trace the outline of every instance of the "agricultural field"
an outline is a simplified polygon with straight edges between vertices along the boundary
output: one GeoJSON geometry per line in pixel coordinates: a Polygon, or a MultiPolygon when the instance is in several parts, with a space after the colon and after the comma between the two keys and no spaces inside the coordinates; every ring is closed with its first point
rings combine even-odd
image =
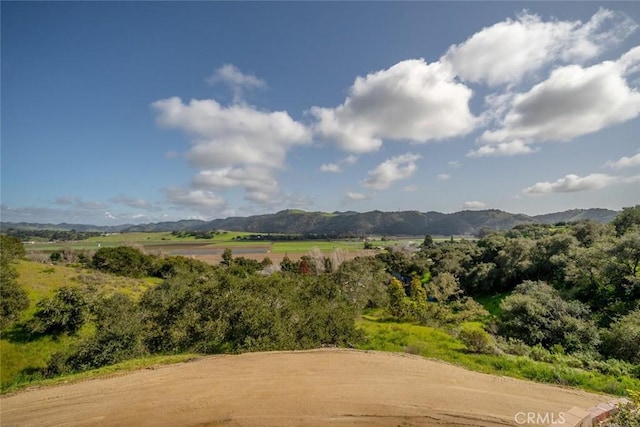
{"type": "MultiPolygon", "coordinates": [[[[234,249],[249,249],[256,248],[257,254],[264,251],[280,253],[289,252],[306,252],[316,247],[323,252],[339,249],[346,250],[359,250],[363,248],[363,243],[361,239],[329,240],[292,240],[270,239],[268,234],[261,234],[261,240],[249,239],[249,235],[254,237],[256,233],[220,231],[212,238],[198,238],[191,236],[177,236],[169,232],[145,232],[117,233],[94,237],[79,241],[59,242],[25,242],[25,251],[30,252],[52,252],[66,249],[79,250],[93,250],[103,247],[113,247],[130,245],[143,247],[147,251],[171,254],[173,251],[191,249],[195,251],[208,249],[222,251],[227,248],[234,249]]],[[[389,244],[397,244],[397,240],[389,244]]]]}

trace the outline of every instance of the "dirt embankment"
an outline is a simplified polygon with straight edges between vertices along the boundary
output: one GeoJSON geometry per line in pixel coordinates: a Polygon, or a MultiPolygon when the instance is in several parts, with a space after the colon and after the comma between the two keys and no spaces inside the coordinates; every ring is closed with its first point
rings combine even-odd
{"type": "Polygon", "coordinates": [[[277,352],[205,357],[197,361],[143,370],[120,376],[24,392],[1,398],[1,426],[54,425],[77,426],[215,426],[219,425],[278,426],[374,425],[475,426],[536,425],[521,423],[524,414],[534,413],[549,414],[547,420],[556,420],[573,407],[587,408],[607,398],[595,394],[473,372],[447,364],[403,354],[333,349],[299,352],[277,352]]]}

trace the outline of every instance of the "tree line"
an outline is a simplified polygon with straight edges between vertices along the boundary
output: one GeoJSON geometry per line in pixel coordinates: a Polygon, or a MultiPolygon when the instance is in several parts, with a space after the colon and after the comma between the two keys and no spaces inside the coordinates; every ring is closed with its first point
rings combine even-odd
{"type": "MultiPolygon", "coordinates": [[[[356,325],[356,317],[366,309],[381,309],[393,320],[414,322],[454,330],[470,351],[524,354],[542,360],[553,360],[553,354],[569,354],[577,365],[608,372],[613,369],[640,379],[640,206],[625,208],[609,226],[589,221],[556,225],[524,224],[507,231],[489,233],[479,239],[436,243],[428,235],[417,252],[389,248],[378,254],[338,263],[320,253],[293,260],[286,258],[276,267],[268,258],[261,262],[236,256],[229,249],[218,266],[179,256],[150,256],[133,247],[101,248],[92,254],[66,255],[57,262],[72,260],[85,267],[127,277],[161,277],[162,283],[151,287],[137,301],[124,294],[106,294],[95,288],[67,286],[58,289],[53,296],[39,301],[28,327],[34,334],[77,334],[87,323],[95,330],[75,347],[53,356],[45,371],[49,375],[87,369],[144,355],[191,351],[209,353],[312,348],[322,346],[354,346],[366,339],[356,325]],[[477,302],[489,298],[499,301],[491,314],[477,302]]],[[[27,301],[25,293],[16,283],[12,262],[25,255],[19,240],[2,236],[2,311],[3,327],[17,320],[27,301]]]]}

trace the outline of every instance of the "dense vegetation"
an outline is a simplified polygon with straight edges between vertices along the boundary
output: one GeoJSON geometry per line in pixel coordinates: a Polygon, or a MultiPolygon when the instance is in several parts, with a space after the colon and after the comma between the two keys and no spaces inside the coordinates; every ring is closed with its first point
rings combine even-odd
{"type": "Polygon", "coordinates": [[[75,241],[87,239],[93,237],[99,236],[104,233],[93,231],[77,231],[73,229],[71,230],[38,230],[30,229],[9,228],[1,230],[7,236],[14,237],[21,241],[48,241],[52,242],[57,241],[75,241]]]}
{"type": "Polygon", "coordinates": [[[148,255],[133,247],[101,248],[89,255],[56,257],[55,262],[133,278],[155,277],[157,282],[138,297],[102,289],[96,283],[62,286],[38,301],[29,315],[18,316],[26,307],[26,294],[17,284],[13,261],[25,254],[17,239],[2,236],[2,315],[4,332],[19,330],[31,338],[77,336],[74,344],[54,354],[38,375],[50,376],[86,370],[142,356],[191,352],[209,353],[344,346],[412,351],[484,370],[615,393],[640,385],[640,206],[624,209],[609,226],[590,221],[556,225],[526,224],[505,231],[486,233],[478,240],[436,242],[428,234],[418,250],[388,248],[374,256],[356,258],[338,265],[318,252],[294,261],[286,257],[279,265],[234,256],[230,249],[216,267],[189,258],[148,255]],[[450,346],[440,352],[439,346],[450,346]]]}

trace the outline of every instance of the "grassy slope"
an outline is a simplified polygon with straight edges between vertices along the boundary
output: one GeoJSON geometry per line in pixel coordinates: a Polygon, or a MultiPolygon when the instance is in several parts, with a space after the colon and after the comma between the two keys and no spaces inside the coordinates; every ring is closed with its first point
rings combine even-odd
{"type": "Polygon", "coordinates": [[[52,354],[72,346],[85,336],[91,333],[91,326],[84,327],[76,337],[63,335],[57,338],[49,336],[32,337],[28,332],[27,323],[35,311],[37,302],[42,299],[51,296],[55,290],[62,286],[73,286],[94,285],[98,291],[108,293],[121,292],[137,299],[153,282],[158,283],[154,279],[140,280],[120,277],[83,269],[48,265],[21,260],[16,266],[19,273],[18,282],[27,290],[30,301],[30,307],[23,312],[20,321],[2,332],[0,343],[0,382],[3,390],[37,377],[37,371],[45,366],[52,354]]]}
{"type": "Polygon", "coordinates": [[[407,323],[388,322],[374,315],[370,316],[365,315],[358,322],[360,327],[365,331],[368,341],[359,348],[366,349],[411,353],[448,362],[473,370],[490,374],[507,376],[566,386],[571,386],[602,393],[624,395],[627,389],[640,389],[640,380],[624,376],[612,376],[571,367],[558,363],[553,364],[535,361],[523,356],[488,354],[476,354],[467,352],[463,344],[444,331],[439,329],[407,323]]]}

